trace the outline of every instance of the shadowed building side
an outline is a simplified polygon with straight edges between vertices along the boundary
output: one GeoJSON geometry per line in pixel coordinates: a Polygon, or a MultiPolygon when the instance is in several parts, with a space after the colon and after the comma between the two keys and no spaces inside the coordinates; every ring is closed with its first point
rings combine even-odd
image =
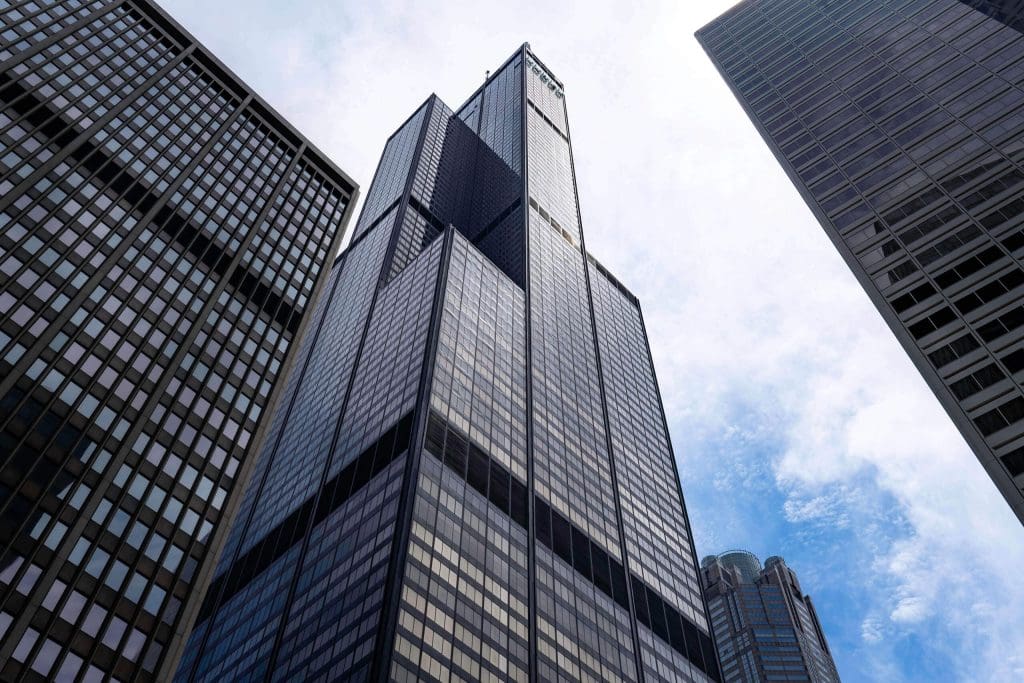
{"type": "Polygon", "coordinates": [[[0,3],[0,469],[0,679],[7,681],[168,680],[201,601],[285,375],[326,280],[357,193],[355,184],[161,10],[146,0],[0,3]]]}
{"type": "Polygon", "coordinates": [[[1021,3],[947,0],[836,0],[822,3],[805,0],[746,0],[699,31],[697,37],[840,253],[1016,515],[1024,523],[1024,141],[1024,37],[1019,30],[1021,3]]]}

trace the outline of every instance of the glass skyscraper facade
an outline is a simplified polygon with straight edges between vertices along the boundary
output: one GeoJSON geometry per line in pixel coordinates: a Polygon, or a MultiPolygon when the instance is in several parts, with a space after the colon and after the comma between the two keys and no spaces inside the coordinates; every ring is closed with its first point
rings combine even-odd
{"type": "Polygon", "coordinates": [[[697,37],[843,257],[1019,519],[1024,520],[1024,212],[1024,10],[1019,2],[972,0],[746,0],[698,32],[697,37]]]}
{"type": "Polygon", "coordinates": [[[328,275],[357,191],[354,184],[163,12],[145,0],[0,1],[0,545],[0,679],[7,681],[169,680],[242,491],[274,400],[328,275]]]}
{"type": "Polygon", "coordinates": [[[562,84],[524,44],[455,111],[432,95],[400,126],[387,142],[350,245],[337,260],[279,407],[177,675],[179,681],[260,680],[576,680],[715,681],[719,679],[693,546],[640,308],[635,297],[585,250],[562,84]]]}
{"type": "Polygon", "coordinates": [[[839,677],[814,606],[809,596],[803,593],[795,574],[779,556],[768,557],[763,570],[757,557],[747,551],[735,550],[716,556],[707,556],[702,562],[702,573],[714,635],[721,661],[722,679],[725,683],[770,683],[778,681],[801,681],[807,683],[839,683],[839,677]]]}

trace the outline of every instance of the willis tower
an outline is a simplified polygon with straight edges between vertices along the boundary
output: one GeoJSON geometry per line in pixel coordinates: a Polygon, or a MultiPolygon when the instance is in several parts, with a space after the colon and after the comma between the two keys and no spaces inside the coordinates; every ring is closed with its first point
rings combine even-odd
{"type": "Polygon", "coordinates": [[[339,256],[270,425],[267,438],[182,658],[176,680],[603,680],[704,681],[720,679],[687,518],[639,303],[584,247],[562,83],[524,44],[455,112],[432,95],[389,137],[349,247],[339,256]]]}

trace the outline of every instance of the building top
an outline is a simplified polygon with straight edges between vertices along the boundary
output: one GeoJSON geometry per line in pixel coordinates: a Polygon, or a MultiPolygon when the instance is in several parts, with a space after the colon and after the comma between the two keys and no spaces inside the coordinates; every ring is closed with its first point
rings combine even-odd
{"type": "Polygon", "coordinates": [[[284,139],[297,148],[304,146],[312,159],[316,160],[324,173],[347,193],[354,194],[358,189],[358,184],[322,151],[292,125],[287,119],[268,103],[186,29],[152,0],[138,0],[133,6],[170,38],[184,47],[195,47],[189,56],[237,96],[243,99],[251,97],[248,106],[259,114],[266,124],[284,139]]]}
{"type": "Polygon", "coordinates": [[[726,567],[737,571],[744,582],[752,583],[756,581],[762,569],[761,563],[758,557],[749,551],[738,549],[733,549],[717,555],[706,556],[701,563],[703,568],[707,568],[717,562],[726,567]]]}
{"type": "Polygon", "coordinates": [[[725,680],[743,682],[782,680],[809,680],[818,683],[836,683],[840,680],[813,602],[803,591],[795,574],[778,555],[769,556],[762,567],[758,557],[746,550],[731,550],[720,554],[707,556],[702,561],[702,576],[707,595],[725,680]]]}

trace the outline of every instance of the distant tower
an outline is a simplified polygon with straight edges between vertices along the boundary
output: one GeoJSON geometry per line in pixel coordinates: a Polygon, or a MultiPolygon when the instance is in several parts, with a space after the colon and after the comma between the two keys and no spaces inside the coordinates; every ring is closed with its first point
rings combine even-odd
{"type": "Polygon", "coordinates": [[[779,556],[768,557],[763,570],[756,555],[742,550],[733,550],[717,556],[707,556],[702,562],[702,575],[714,634],[722,665],[722,680],[728,683],[757,683],[763,681],[808,680],[814,683],[838,683],[840,679],[810,597],[803,593],[795,574],[779,556]]]}

